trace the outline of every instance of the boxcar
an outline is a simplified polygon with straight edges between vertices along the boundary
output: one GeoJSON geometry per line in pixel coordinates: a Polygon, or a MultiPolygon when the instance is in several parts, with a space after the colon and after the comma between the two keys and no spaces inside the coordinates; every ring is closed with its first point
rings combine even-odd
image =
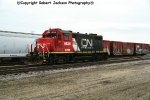
{"type": "Polygon", "coordinates": [[[142,54],[148,54],[149,52],[149,44],[141,44],[142,52],[142,54]]]}
{"type": "Polygon", "coordinates": [[[110,55],[115,56],[117,56],[122,55],[123,51],[123,47],[122,49],[123,43],[122,42],[116,41],[111,41],[110,44],[110,55]]]}
{"type": "MultiPolygon", "coordinates": [[[[134,45],[135,47],[134,43],[125,42],[115,41],[110,41],[110,52],[111,56],[121,56],[130,55],[134,55],[134,50],[135,52],[134,45]]],[[[104,41],[105,45],[108,45],[107,41],[104,41]]]]}
{"type": "Polygon", "coordinates": [[[149,54],[150,52],[150,43],[149,45],[149,54]]]}
{"type": "Polygon", "coordinates": [[[140,43],[135,43],[134,46],[135,51],[135,55],[141,55],[142,53],[142,44],[140,43]]]}
{"type": "Polygon", "coordinates": [[[110,54],[110,42],[112,41],[107,40],[103,40],[103,51],[108,53],[109,56],[110,54]]]}
{"type": "Polygon", "coordinates": [[[122,55],[133,55],[134,53],[134,43],[123,42],[122,45],[122,50],[123,48],[122,55]]]}

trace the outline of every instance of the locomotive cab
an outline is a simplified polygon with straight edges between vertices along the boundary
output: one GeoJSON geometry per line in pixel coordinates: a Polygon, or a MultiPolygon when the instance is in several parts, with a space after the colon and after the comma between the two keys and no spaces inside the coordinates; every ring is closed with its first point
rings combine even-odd
{"type": "Polygon", "coordinates": [[[42,38],[37,39],[37,44],[36,48],[37,46],[36,50],[37,49],[36,51],[41,53],[44,52],[52,53],[55,52],[71,52],[72,50],[71,43],[72,45],[72,34],[70,33],[64,32],[58,29],[49,29],[51,30],[47,30],[43,33],[42,38]]]}

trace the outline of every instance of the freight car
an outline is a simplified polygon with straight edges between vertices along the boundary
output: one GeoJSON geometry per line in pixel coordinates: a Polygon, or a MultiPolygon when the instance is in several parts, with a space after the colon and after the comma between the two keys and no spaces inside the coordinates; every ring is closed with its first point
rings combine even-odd
{"type": "Polygon", "coordinates": [[[110,41],[108,40],[103,40],[103,51],[108,53],[108,56],[110,56],[110,41]]]}
{"type": "Polygon", "coordinates": [[[119,41],[111,41],[110,44],[110,51],[112,56],[121,56],[130,55],[134,55],[134,43],[123,42],[119,41]]]}
{"type": "Polygon", "coordinates": [[[144,55],[149,53],[150,52],[149,47],[150,47],[149,44],[141,43],[135,43],[135,47],[136,55],[144,55]]]}
{"type": "Polygon", "coordinates": [[[118,41],[113,41],[103,40],[103,50],[107,52],[109,53],[107,54],[111,54],[108,56],[130,56],[143,55],[148,54],[150,52],[149,47],[150,47],[149,44],[139,43],[124,42],[118,41]]]}
{"type": "Polygon", "coordinates": [[[150,52],[149,49],[149,44],[142,44],[142,54],[148,54],[150,52]]]}
{"type": "Polygon", "coordinates": [[[0,63],[7,61],[9,61],[9,63],[11,62],[23,60],[30,51],[27,50],[29,50],[28,48],[28,44],[32,44],[35,40],[37,38],[41,36],[42,35],[30,33],[16,32],[8,31],[4,31],[0,30],[0,44],[1,42],[0,49],[0,63]]]}
{"type": "MultiPolygon", "coordinates": [[[[34,50],[31,50],[31,53],[27,55],[29,61],[31,61],[37,63],[64,63],[72,61],[78,61],[93,60],[97,60],[107,58],[107,52],[104,52],[103,49],[102,45],[103,43],[103,38],[101,35],[93,34],[82,34],[78,32],[77,33],[60,29],[47,29],[42,35],[42,37],[37,39],[36,42],[34,50]]],[[[33,48],[32,46],[31,48],[33,48]]]]}

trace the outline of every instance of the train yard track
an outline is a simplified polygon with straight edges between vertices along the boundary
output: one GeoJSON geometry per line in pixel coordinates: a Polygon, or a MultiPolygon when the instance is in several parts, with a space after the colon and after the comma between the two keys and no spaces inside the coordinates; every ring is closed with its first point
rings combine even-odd
{"type": "Polygon", "coordinates": [[[132,61],[142,60],[146,60],[150,59],[150,57],[146,58],[143,57],[143,56],[140,56],[136,57],[123,57],[119,58],[121,57],[110,58],[106,60],[91,62],[86,61],[84,62],[79,62],[73,63],[73,62],[65,64],[49,65],[16,65],[4,66],[0,66],[0,75],[15,74],[24,73],[36,71],[40,71],[53,70],[61,69],[74,68],[88,66],[96,65],[105,64],[119,63],[123,62],[132,61]]]}

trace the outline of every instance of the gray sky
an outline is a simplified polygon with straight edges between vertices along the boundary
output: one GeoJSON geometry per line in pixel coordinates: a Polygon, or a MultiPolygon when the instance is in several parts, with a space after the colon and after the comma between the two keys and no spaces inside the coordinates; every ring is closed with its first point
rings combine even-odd
{"type": "MultiPolygon", "coordinates": [[[[150,27],[149,20],[150,16],[149,12],[150,8],[150,1],[148,0],[93,0],[94,4],[92,5],[55,5],[51,4],[47,5],[17,5],[17,0],[0,0],[0,30],[16,31],[27,32],[33,32],[38,34],[42,34],[44,30],[51,28],[59,28],[69,30],[71,30],[75,32],[88,33],[96,33],[100,35],[103,35],[104,39],[110,40],[123,41],[133,42],[150,43],[150,27]]],[[[40,0],[43,1],[49,1],[53,2],[55,0],[40,0]]],[[[72,1],[85,1],[83,0],[69,0],[72,1]]],[[[30,0],[21,0],[24,1],[32,1],[30,0]]],[[[68,1],[66,0],[57,0],[60,1],[68,1]]],[[[35,1],[41,1],[39,0],[32,0],[35,1]]]]}

